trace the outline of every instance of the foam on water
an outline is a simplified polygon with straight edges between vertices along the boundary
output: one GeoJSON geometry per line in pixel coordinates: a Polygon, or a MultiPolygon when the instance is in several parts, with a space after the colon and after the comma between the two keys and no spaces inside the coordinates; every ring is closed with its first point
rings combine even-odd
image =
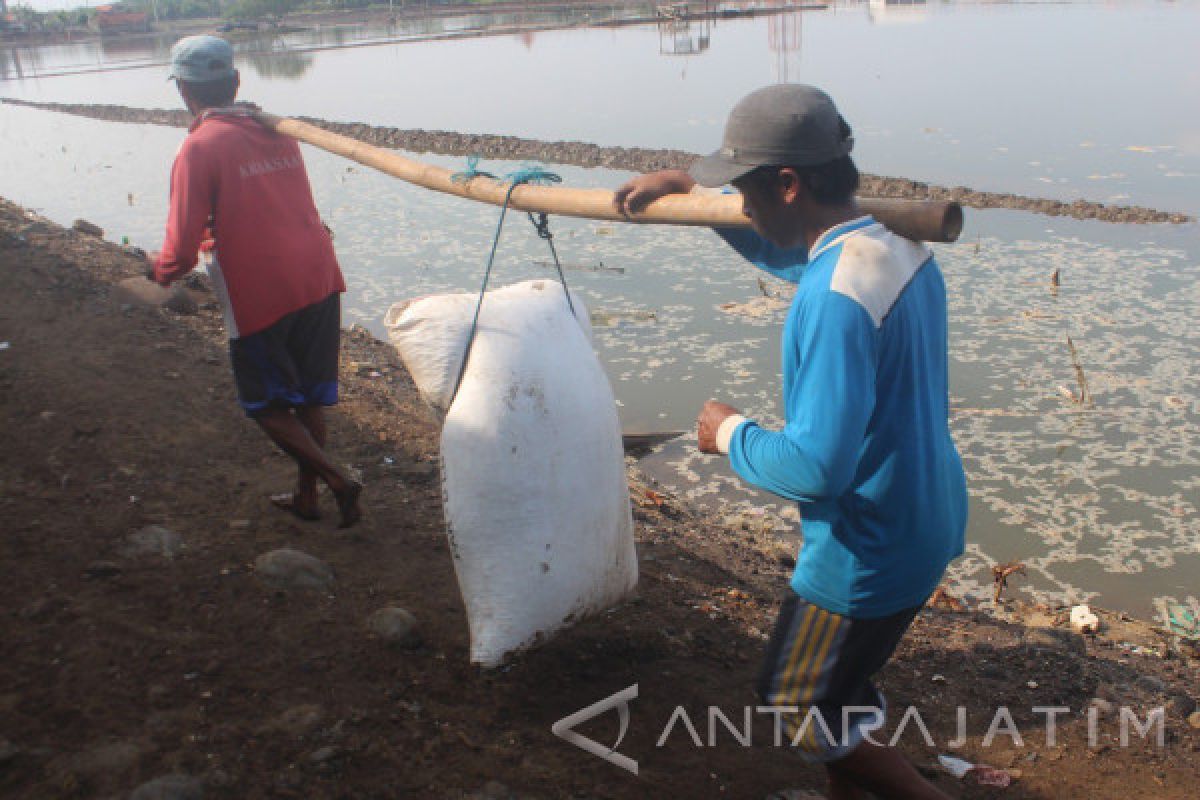
{"type": "MultiPolygon", "coordinates": [[[[1086,599],[1148,615],[1157,601],[1190,597],[1200,566],[1200,477],[1200,385],[1195,322],[1200,303],[1200,237],[1195,226],[1126,228],[999,211],[970,214],[962,243],[935,247],[950,293],[953,430],[969,473],[972,511],[968,553],[952,567],[953,589],[982,597],[989,594],[991,564],[1017,559],[1028,564],[1029,577],[1015,579],[1015,590],[1046,600],[1086,599]],[[1073,340],[1094,404],[1082,406],[1067,336],[1073,340]]],[[[695,413],[709,396],[730,402],[769,425],[779,425],[778,337],[786,307],[761,303],[754,314],[732,313],[721,306],[761,299],[760,276],[707,230],[631,226],[554,218],[551,224],[564,261],[624,267],[626,272],[570,272],[567,279],[599,317],[594,337],[617,393],[626,430],[691,430],[695,413]]],[[[380,314],[392,301],[436,292],[477,290],[498,209],[422,191],[306,147],[317,203],[336,234],[335,243],[350,285],[345,318],[381,333],[380,314]]],[[[149,249],[156,248],[165,215],[167,168],[183,131],[121,125],[0,106],[0,166],[10,199],[42,210],[61,223],[83,216],[149,249]]],[[[696,504],[721,502],[755,524],[794,530],[796,510],[746,488],[721,460],[695,453],[694,436],[665,445],[644,461],[647,470],[696,504]]],[[[500,284],[545,275],[546,248],[521,215],[513,214],[501,243],[494,278],[500,284]]],[[[569,186],[616,186],[627,176],[602,170],[563,169],[569,186]]],[[[768,277],[768,292],[787,289],[768,277]]],[[[457,159],[427,159],[457,168],[457,159]]]]}

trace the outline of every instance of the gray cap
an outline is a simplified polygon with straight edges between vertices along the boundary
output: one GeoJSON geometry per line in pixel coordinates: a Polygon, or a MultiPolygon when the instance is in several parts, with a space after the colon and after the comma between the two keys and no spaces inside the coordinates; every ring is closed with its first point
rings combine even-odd
{"type": "Polygon", "coordinates": [[[171,50],[171,68],[169,77],[188,82],[203,83],[230,77],[236,72],[233,63],[234,54],[232,46],[226,40],[210,35],[196,35],[183,38],[176,42],[171,50]]]}
{"type": "Polygon", "coordinates": [[[853,147],[853,137],[830,97],[815,87],[799,84],[779,84],[756,90],[739,101],[727,119],[722,148],[692,164],[689,173],[700,185],[711,187],[723,186],[761,166],[813,166],[829,162],[849,154],[853,147]]]}

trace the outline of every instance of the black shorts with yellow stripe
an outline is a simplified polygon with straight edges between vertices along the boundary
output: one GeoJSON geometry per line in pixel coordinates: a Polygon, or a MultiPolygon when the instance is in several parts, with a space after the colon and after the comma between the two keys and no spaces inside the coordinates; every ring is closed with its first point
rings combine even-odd
{"type": "Polygon", "coordinates": [[[850,754],[872,730],[882,727],[886,708],[885,699],[870,679],[888,660],[921,607],[909,609],[879,619],[861,619],[842,616],[816,606],[788,589],[762,667],[757,688],[760,700],[777,711],[786,739],[781,740],[812,760],[830,763],[850,754]]]}

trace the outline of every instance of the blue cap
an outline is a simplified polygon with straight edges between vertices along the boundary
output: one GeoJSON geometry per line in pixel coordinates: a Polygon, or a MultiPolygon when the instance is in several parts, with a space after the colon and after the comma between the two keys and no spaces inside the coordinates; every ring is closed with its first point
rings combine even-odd
{"type": "Polygon", "coordinates": [[[233,65],[233,48],[228,42],[221,38],[209,35],[196,35],[183,38],[176,42],[171,50],[171,65],[169,77],[187,82],[203,83],[231,77],[236,71],[233,65]]]}

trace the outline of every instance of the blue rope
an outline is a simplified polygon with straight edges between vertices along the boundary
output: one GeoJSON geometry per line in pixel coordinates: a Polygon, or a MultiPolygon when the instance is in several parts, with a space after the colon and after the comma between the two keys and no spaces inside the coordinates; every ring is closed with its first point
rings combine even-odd
{"type": "MultiPolygon", "coordinates": [[[[562,182],[562,177],[535,164],[525,164],[519,169],[505,175],[504,180],[509,183],[504,200],[490,250],[480,291],[469,332],[466,348],[446,411],[452,406],[462,381],[472,349],[477,330],[478,322],[504,223],[513,191],[519,186],[525,184],[545,185],[562,182]]],[[[549,227],[547,214],[541,212],[536,219],[532,213],[526,212],[538,235],[546,241],[550,249],[567,302],[573,316],[575,311],[549,227]]],[[[495,179],[494,175],[478,169],[479,156],[469,156],[466,171],[453,174],[452,182],[463,183],[480,176],[495,179]]]]}
{"type": "Polygon", "coordinates": [[[476,177],[481,176],[496,179],[495,175],[477,169],[481,157],[477,155],[470,155],[467,160],[467,166],[466,170],[456,173],[450,177],[453,183],[465,183],[476,177]]]}
{"type": "Polygon", "coordinates": [[[514,186],[527,183],[541,185],[561,183],[562,179],[558,174],[548,171],[536,164],[525,164],[519,169],[505,175],[505,180],[511,182],[514,186]]]}

